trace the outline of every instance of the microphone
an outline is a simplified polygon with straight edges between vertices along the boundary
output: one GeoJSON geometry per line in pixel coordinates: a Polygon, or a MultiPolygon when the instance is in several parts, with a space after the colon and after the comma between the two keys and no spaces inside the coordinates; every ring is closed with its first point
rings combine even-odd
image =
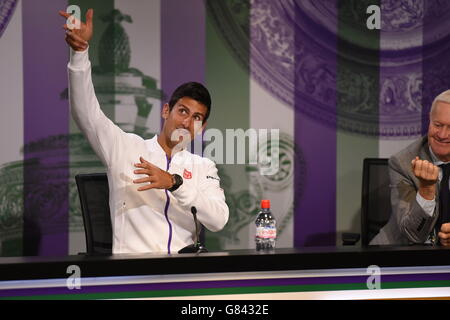
{"type": "Polygon", "coordinates": [[[194,220],[195,228],[195,245],[198,246],[200,245],[198,229],[197,216],[196,217],[197,210],[195,206],[192,206],[191,208],[191,212],[193,216],[194,220]]]}
{"type": "Polygon", "coordinates": [[[194,220],[195,228],[195,243],[187,246],[178,251],[178,253],[195,253],[208,252],[208,251],[200,242],[199,237],[199,233],[197,219],[196,213],[197,215],[197,210],[195,206],[191,206],[191,212],[193,216],[194,220]]]}

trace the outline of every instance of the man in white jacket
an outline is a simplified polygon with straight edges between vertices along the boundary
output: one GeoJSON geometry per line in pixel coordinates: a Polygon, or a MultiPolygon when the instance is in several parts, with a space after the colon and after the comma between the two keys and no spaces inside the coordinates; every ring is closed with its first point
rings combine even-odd
{"type": "MultiPolygon", "coordinates": [[[[169,102],[163,106],[162,113],[164,123],[160,134],[151,139],[146,140],[134,134],[124,132],[102,113],[95,94],[91,76],[91,66],[88,55],[88,45],[93,33],[93,10],[89,9],[86,15],[86,23],[79,22],[80,28],[71,30],[65,24],[66,40],[70,47],[70,61],[68,65],[69,87],[69,97],[72,116],[107,169],[110,193],[109,201],[113,231],[113,253],[175,253],[194,242],[196,228],[191,211],[192,207],[196,208],[198,221],[211,231],[219,231],[225,226],[229,216],[229,211],[214,162],[179,148],[179,142],[186,144],[186,136],[172,140],[177,131],[189,132],[190,137],[194,137],[194,124],[201,123],[201,131],[205,128],[211,104],[211,100],[207,89],[199,83],[188,83],[180,86],[174,93],[169,102]]],[[[71,16],[60,10],[60,15],[66,18],[71,16]]]]}

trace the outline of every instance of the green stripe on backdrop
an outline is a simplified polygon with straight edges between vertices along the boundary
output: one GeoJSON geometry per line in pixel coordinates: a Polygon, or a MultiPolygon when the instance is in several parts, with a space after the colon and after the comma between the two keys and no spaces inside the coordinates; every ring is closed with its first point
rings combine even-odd
{"type": "Polygon", "coordinates": [[[370,119],[370,128],[378,128],[379,82],[379,60],[380,34],[379,30],[368,30],[366,23],[368,16],[366,10],[369,5],[379,5],[381,0],[338,0],[338,52],[336,85],[337,89],[337,154],[336,219],[337,245],[342,243],[341,236],[342,232],[353,232],[360,233],[360,215],[363,159],[369,157],[378,157],[379,144],[378,137],[370,132],[364,133],[351,131],[363,131],[366,129],[360,127],[350,128],[344,123],[344,119],[352,118],[359,122],[358,116],[362,115],[370,119]],[[345,130],[340,129],[345,126],[345,130]]]}
{"type": "MultiPolygon", "coordinates": [[[[208,128],[217,128],[223,133],[225,146],[225,129],[241,128],[245,131],[250,127],[250,108],[249,47],[242,51],[248,53],[246,57],[237,57],[219,31],[210,10],[207,10],[206,25],[206,84],[212,96],[212,109],[211,117],[208,121],[208,128]]],[[[208,250],[217,250],[247,247],[248,231],[248,222],[243,222],[249,216],[244,203],[248,200],[249,183],[246,177],[245,165],[230,165],[218,165],[219,173],[221,180],[221,185],[225,192],[227,203],[230,209],[230,218],[223,231],[216,233],[207,232],[206,237],[208,250]]],[[[249,21],[249,5],[240,5],[243,11],[239,13],[241,19],[249,21]]],[[[225,158],[225,149],[223,153],[225,158]]]]}
{"type": "MultiPolygon", "coordinates": [[[[281,293],[309,292],[322,291],[368,290],[366,283],[351,283],[347,284],[328,284],[306,285],[270,286],[244,287],[220,288],[194,289],[172,290],[137,291],[129,292],[125,292],[77,294],[75,291],[73,294],[49,295],[43,295],[15,297],[0,298],[0,300],[75,300],[98,299],[126,299],[149,298],[177,297],[192,296],[225,295],[248,294],[281,293]]],[[[437,288],[450,286],[450,281],[445,281],[437,280],[435,281],[418,281],[396,282],[382,283],[381,289],[403,289],[426,288],[437,288]]]]}
{"type": "MultiPolygon", "coordinates": [[[[100,68],[100,49],[101,43],[106,46],[111,46],[115,38],[115,29],[106,30],[111,20],[104,21],[104,17],[111,14],[114,7],[114,0],[70,0],[69,5],[78,5],[81,10],[82,21],[85,21],[86,12],[90,8],[94,8],[94,33],[89,45],[89,56],[92,67],[92,75],[97,97],[100,103],[102,109],[111,120],[114,120],[115,82],[114,68],[100,68]]],[[[83,223],[77,190],[74,178],[76,174],[82,173],[101,172],[106,171],[98,158],[93,151],[75,123],[70,116],[70,137],[69,141],[70,153],[70,182],[69,249],[74,255],[78,252],[83,251],[84,235],[83,223]]],[[[111,51],[111,55],[106,57],[106,59],[114,59],[115,55],[111,51]]]]}

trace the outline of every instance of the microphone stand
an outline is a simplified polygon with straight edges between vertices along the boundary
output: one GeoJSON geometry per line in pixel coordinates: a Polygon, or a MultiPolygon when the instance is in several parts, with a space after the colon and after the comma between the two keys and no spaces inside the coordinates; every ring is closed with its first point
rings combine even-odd
{"type": "Polygon", "coordinates": [[[191,212],[193,216],[194,220],[195,228],[195,243],[187,246],[178,251],[178,253],[197,253],[208,252],[208,251],[205,246],[204,246],[200,243],[199,236],[198,226],[196,214],[197,210],[195,206],[191,206],[191,212]]]}

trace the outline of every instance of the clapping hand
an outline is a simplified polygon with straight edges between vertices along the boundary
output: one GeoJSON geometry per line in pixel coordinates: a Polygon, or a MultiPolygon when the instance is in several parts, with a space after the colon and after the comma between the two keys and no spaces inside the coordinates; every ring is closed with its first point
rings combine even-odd
{"type": "Polygon", "coordinates": [[[419,181],[419,194],[424,198],[430,200],[434,199],[436,187],[436,183],[438,180],[439,168],[432,163],[426,160],[421,160],[417,157],[411,161],[412,171],[419,181]]]}
{"type": "Polygon", "coordinates": [[[440,240],[440,243],[444,246],[450,246],[450,223],[445,223],[441,225],[440,233],[439,231],[438,236],[440,240]]]}

